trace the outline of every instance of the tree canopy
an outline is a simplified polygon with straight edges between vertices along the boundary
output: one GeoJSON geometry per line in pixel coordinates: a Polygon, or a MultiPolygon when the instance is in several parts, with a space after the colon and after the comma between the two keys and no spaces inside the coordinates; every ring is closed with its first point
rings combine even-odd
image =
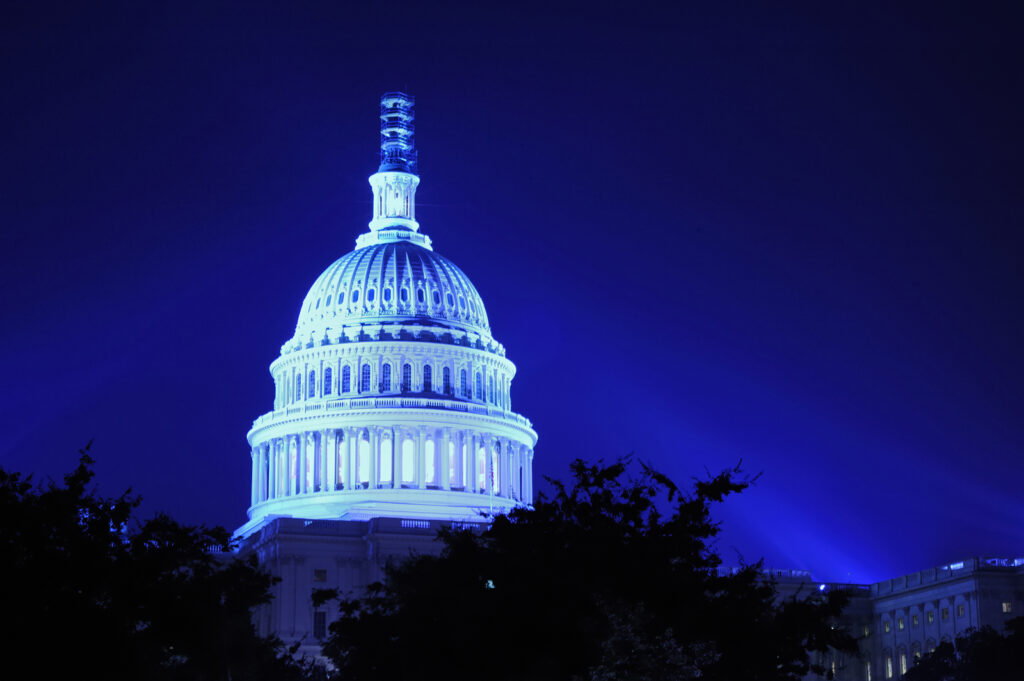
{"type": "Polygon", "coordinates": [[[256,567],[254,559],[240,560],[230,555],[230,536],[224,528],[182,525],[163,514],[142,522],[135,516],[141,499],[128,492],[113,498],[102,497],[89,487],[94,476],[87,446],[82,452],[78,466],[59,483],[33,484],[30,477],[0,469],[0,600],[4,607],[0,633],[7,651],[33,664],[33,677],[175,680],[182,679],[273,679],[284,681],[309,677],[312,667],[296,662],[276,639],[258,637],[251,619],[251,608],[268,601],[273,578],[256,567]]]}
{"type": "MultiPolygon", "coordinates": [[[[759,563],[724,572],[712,541],[720,529],[711,516],[711,507],[750,484],[737,468],[698,482],[685,494],[672,481],[641,463],[638,474],[628,460],[594,464],[573,462],[571,486],[549,479],[555,489],[552,498],[540,497],[532,508],[517,508],[481,532],[456,527],[440,532],[444,546],[440,556],[418,555],[387,567],[385,581],[371,585],[364,597],[341,596],[339,619],[333,623],[324,649],[343,679],[409,679],[437,669],[450,679],[480,678],[553,680],[682,679],[792,681],[813,671],[809,651],[856,651],[856,641],[834,625],[848,598],[839,591],[781,599],[759,563]]],[[[325,602],[332,593],[315,592],[314,602],[325,602]]]]}
{"type": "Polygon", "coordinates": [[[1021,677],[1024,666],[1024,617],[1017,617],[1006,622],[1006,634],[1002,635],[990,626],[970,630],[957,638],[955,644],[944,641],[937,646],[934,651],[924,654],[903,677],[905,681],[987,681],[997,679],[1016,679],[1021,677]]]}

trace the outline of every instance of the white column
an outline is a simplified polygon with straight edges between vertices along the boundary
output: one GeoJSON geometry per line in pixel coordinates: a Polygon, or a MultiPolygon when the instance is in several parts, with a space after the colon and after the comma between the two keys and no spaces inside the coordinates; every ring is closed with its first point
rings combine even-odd
{"type": "Polygon", "coordinates": [[[443,428],[441,432],[441,444],[440,469],[439,473],[441,489],[449,490],[451,486],[451,477],[450,472],[451,464],[450,445],[451,437],[449,428],[443,428]]]}
{"type": "Polygon", "coordinates": [[[326,462],[326,491],[333,491],[336,489],[337,477],[337,450],[338,446],[337,439],[337,430],[324,431],[329,435],[326,462]]]}
{"type": "Polygon", "coordinates": [[[425,476],[425,435],[423,427],[416,429],[416,466],[415,483],[418,489],[424,489],[426,485],[425,476]]]}
{"type": "Polygon", "coordinates": [[[380,442],[379,430],[375,426],[368,429],[370,465],[369,466],[369,487],[372,489],[377,489],[379,485],[379,458],[380,454],[379,450],[380,442]]]}
{"type": "Polygon", "coordinates": [[[256,505],[257,477],[257,451],[254,447],[251,451],[251,493],[250,506],[256,505]]]}

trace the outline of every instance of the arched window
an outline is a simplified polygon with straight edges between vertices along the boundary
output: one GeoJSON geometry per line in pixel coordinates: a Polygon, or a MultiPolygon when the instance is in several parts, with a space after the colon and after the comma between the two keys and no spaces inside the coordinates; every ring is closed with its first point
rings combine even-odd
{"type": "Polygon", "coordinates": [[[411,390],[411,364],[404,364],[402,369],[401,390],[404,392],[411,390]]]}
{"type": "Polygon", "coordinates": [[[296,402],[302,397],[302,378],[301,374],[296,374],[295,392],[294,396],[296,402]]]}
{"type": "Polygon", "coordinates": [[[360,387],[359,389],[361,393],[368,392],[370,391],[370,374],[371,370],[369,364],[363,364],[361,370],[360,383],[360,387]]]}
{"type": "Polygon", "coordinates": [[[447,395],[452,395],[451,374],[451,370],[447,367],[443,367],[443,393],[447,395]]]}
{"type": "Polygon", "coordinates": [[[308,375],[307,395],[309,399],[315,397],[316,373],[314,370],[311,370],[308,375]]]}
{"type": "Polygon", "coordinates": [[[439,306],[441,302],[441,297],[439,291],[435,290],[432,295],[433,301],[435,306],[439,306]]]}
{"type": "Polygon", "coordinates": [[[460,369],[460,390],[461,394],[465,397],[469,397],[469,389],[467,379],[467,373],[465,369],[460,369]]]}
{"type": "Polygon", "coordinates": [[[452,293],[448,292],[446,295],[446,300],[448,307],[453,307],[454,305],[454,299],[452,293]]]}
{"type": "Polygon", "coordinates": [[[403,287],[400,291],[400,298],[402,303],[404,303],[408,302],[408,289],[404,288],[403,287]]]}
{"type": "Polygon", "coordinates": [[[383,298],[385,302],[390,302],[392,299],[392,289],[386,287],[383,291],[383,298]]]}
{"type": "Polygon", "coordinates": [[[342,370],[341,389],[341,393],[349,393],[351,389],[351,370],[349,366],[344,366],[342,370]]]}
{"type": "Polygon", "coordinates": [[[358,290],[354,290],[351,295],[351,302],[353,303],[357,303],[359,299],[359,292],[358,290]]]}
{"type": "Polygon", "coordinates": [[[366,297],[368,302],[373,302],[375,298],[375,289],[371,288],[367,290],[367,295],[366,297]]]}
{"type": "Polygon", "coordinates": [[[475,376],[475,395],[476,399],[483,400],[483,386],[482,377],[481,373],[477,372],[475,376]]]}
{"type": "Polygon", "coordinates": [[[324,395],[330,395],[332,392],[332,368],[328,367],[324,370],[323,391],[324,395]]]}
{"type": "Polygon", "coordinates": [[[425,365],[423,369],[423,391],[428,392],[432,391],[432,367],[429,365],[425,365]]]}
{"type": "Polygon", "coordinates": [[[382,367],[381,388],[381,392],[391,392],[391,363],[384,363],[382,367]]]}
{"type": "Polygon", "coordinates": [[[487,401],[494,404],[494,380],[493,376],[488,376],[487,384],[488,386],[488,394],[487,401]]]}
{"type": "Polygon", "coordinates": [[[417,293],[417,300],[420,304],[425,302],[425,295],[423,290],[418,288],[417,293]]]}

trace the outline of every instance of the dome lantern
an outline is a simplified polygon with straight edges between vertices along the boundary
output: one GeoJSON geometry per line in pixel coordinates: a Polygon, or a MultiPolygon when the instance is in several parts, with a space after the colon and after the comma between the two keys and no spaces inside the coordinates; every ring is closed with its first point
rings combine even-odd
{"type": "Polygon", "coordinates": [[[369,224],[370,232],[359,237],[355,245],[359,248],[375,244],[405,241],[430,249],[430,239],[425,235],[418,233],[419,225],[415,218],[415,194],[419,181],[417,170],[417,155],[414,142],[414,97],[400,92],[390,92],[383,95],[380,102],[381,142],[381,162],[377,172],[370,176],[369,180],[373,193],[373,214],[369,224]]]}

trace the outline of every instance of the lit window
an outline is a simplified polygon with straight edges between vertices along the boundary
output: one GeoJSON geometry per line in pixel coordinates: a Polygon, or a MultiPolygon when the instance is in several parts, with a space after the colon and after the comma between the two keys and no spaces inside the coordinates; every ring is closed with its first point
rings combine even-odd
{"type": "Polygon", "coordinates": [[[367,295],[366,297],[368,302],[372,302],[375,298],[375,289],[371,288],[367,290],[367,295]]]}
{"type": "Polygon", "coordinates": [[[382,367],[381,390],[383,392],[390,392],[391,388],[391,366],[389,363],[385,363],[382,367]]]}
{"type": "Polygon", "coordinates": [[[897,621],[897,629],[901,631],[904,630],[904,620],[901,616],[897,621]]]}
{"type": "Polygon", "coordinates": [[[351,370],[349,366],[345,366],[342,370],[341,392],[346,393],[350,392],[351,388],[351,370]]]}
{"type": "Polygon", "coordinates": [[[942,620],[944,620],[948,619],[949,615],[949,609],[950,608],[946,607],[941,609],[941,616],[942,620]]]}
{"type": "Polygon", "coordinates": [[[900,671],[901,675],[906,674],[907,670],[907,656],[905,652],[901,652],[899,657],[900,665],[900,671]]]}
{"type": "Polygon", "coordinates": [[[884,623],[884,629],[885,633],[889,633],[891,629],[891,625],[890,621],[886,620],[884,623]]]}
{"type": "Polygon", "coordinates": [[[370,364],[364,364],[361,369],[360,384],[360,391],[361,393],[370,391],[370,364]]]}
{"type": "Polygon", "coordinates": [[[1012,602],[1003,602],[1002,605],[1002,612],[1005,613],[1012,613],[1012,602]]]}
{"type": "Polygon", "coordinates": [[[313,574],[313,581],[317,583],[323,583],[327,581],[327,569],[314,569],[313,574]]]}
{"type": "Polygon", "coordinates": [[[893,668],[892,659],[890,655],[885,658],[885,667],[886,673],[885,675],[887,679],[893,677],[893,668]]]}
{"type": "Polygon", "coordinates": [[[912,626],[915,627],[919,626],[919,617],[917,614],[913,614],[915,615],[912,615],[912,626]]]}
{"type": "Polygon", "coordinates": [[[934,622],[934,611],[930,610],[927,613],[927,622],[930,624],[934,622]]]}
{"type": "Polygon", "coordinates": [[[315,395],[315,380],[316,376],[315,371],[310,370],[308,377],[308,381],[307,394],[308,398],[313,398],[315,395]]]}
{"type": "Polygon", "coordinates": [[[443,393],[449,396],[452,392],[451,379],[451,370],[447,367],[443,367],[443,393]]]}
{"type": "Polygon", "coordinates": [[[863,633],[864,637],[869,637],[870,635],[870,629],[869,625],[864,625],[863,629],[863,633]]]}
{"type": "Polygon", "coordinates": [[[326,613],[322,611],[316,611],[314,613],[313,634],[315,639],[322,640],[326,638],[326,613]]]}
{"type": "Polygon", "coordinates": [[[957,606],[957,616],[959,617],[963,617],[965,613],[965,607],[962,603],[957,606]]]}
{"type": "Polygon", "coordinates": [[[865,662],[865,677],[866,681],[872,681],[872,670],[870,662],[865,662]]]}
{"type": "Polygon", "coordinates": [[[404,364],[402,370],[402,374],[401,391],[407,391],[411,390],[411,364],[404,364]]]}
{"type": "Polygon", "coordinates": [[[325,369],[324,375],[323,390],[325,395],[331,394],[332,390],[332,369],[329,367],[325,369]]]}
{"type": "Polygon", "coordinates": [[[432,391],[432,367],[429,365],[425,365],[423,369],[423,391],[428,392],[432,391]]]}

